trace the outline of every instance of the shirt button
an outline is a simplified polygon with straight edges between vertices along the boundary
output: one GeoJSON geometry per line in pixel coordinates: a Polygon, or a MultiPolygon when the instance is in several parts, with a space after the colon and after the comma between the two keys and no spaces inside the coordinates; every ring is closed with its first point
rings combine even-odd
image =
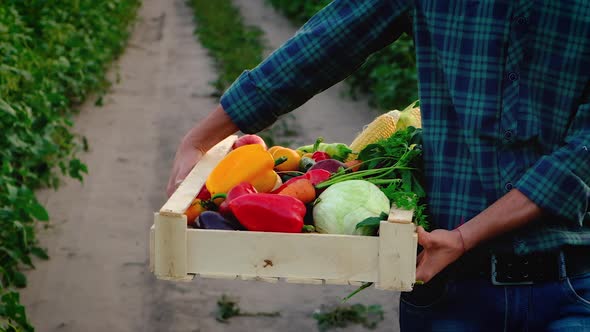
{"type": "Polygon", "coordinates": [[[513,189],[513,184],[511,182],[507,182],[504,187],[506,191],[511,191],[509,190],[513,189]]]}
{"type": "Polygon", "coordinates": [[[515,81],[519,79],[519,74],[515,72],[510,72],[508,75],[508,79],[511,81],[515,81]]]}
{"type": "Polygon", "coordinates": [[[512,139],[513,135],[512,131],[508,130],[507,129],[504,133],[504,138],[509,141],[512,139]]]}
{"type": "Polygon", "coordinates": [[[527,19],[526,17],[521,16],[516,18],[516,22],[520,25],[522,25],[526,24],[528,20],[527,19]]]}

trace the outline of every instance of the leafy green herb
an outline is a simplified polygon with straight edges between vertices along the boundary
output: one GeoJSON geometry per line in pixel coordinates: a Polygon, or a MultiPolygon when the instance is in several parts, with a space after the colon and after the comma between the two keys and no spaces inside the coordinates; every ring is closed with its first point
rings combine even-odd
{"type": "Polygon", "coordinates": [[[326,331],[335,328],[342,328],[347,326],[350,324],[359,324],[369,329],[375,329],[379,323],[384,319],[384,313],[382,307],[379,305],[372,305],[366,306],[362,304],[355,304],[351,305],[339,305],[332,308],[323,308],[314,312],[312,317],[316,319],[319,331],[326,331]]]}

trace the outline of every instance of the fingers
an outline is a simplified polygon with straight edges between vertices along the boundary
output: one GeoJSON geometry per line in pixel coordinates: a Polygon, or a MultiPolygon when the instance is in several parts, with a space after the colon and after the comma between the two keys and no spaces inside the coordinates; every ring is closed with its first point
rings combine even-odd
{"type": "Polygon", "coordinates": [[[425,248],[429,248],[432,241],[431,238],[430,233],[425,230],[422,226],[418,226],[417,228],[418,242],[421,246],[425,248]]]}
{"type": "Polygon", "coordinates": [[[422,260],[425,254],[425,251],[423,251],[418,254],[416,262],[416,266],[418,266],[422,260]]]}
{"type": "Polygon", "coordinates": [[[170,179],[170,181],[167,186],[167,189],[166,189],[168,197],[171,197],[181,183],[182,183],[183,179],[180,179],[176,177],[174,177],[170,179]]]}
{"type": "Polygon", "coordinates": [[[419,280],[425,283],[429,282],[432,278],[434,274],[429,268],[427,263],[424,263],[428,260],[422,260],[420,264],[419,263],[416,269],[416,280],[419,280]]]}
{"type": "Polygon", "coordinates": [[[203,153],[201,150],[191,147],[184,149],[180,149],[175,159],[174,164],[167,186],[166,191],[169,198],[176,190],[181,183],[186,178],[193,168],[203,155],[203,153]]]}

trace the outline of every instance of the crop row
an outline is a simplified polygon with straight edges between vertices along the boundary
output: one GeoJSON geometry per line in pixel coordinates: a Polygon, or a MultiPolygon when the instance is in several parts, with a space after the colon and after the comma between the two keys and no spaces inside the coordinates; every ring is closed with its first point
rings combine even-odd
{"type": "Polygon", "coordinates": [[[57,187],[62,175],[82,180],[87,168],[75,155],[87,145],[85,139],[75,134],[72,127],[77,108],[93,92],[104,93],[109,85],[105,75],[109,65],[123,50],[140,0],[64,0],[56,1],[34,0],[2,0],[0,7],[0,331],[34,331],[27,319],[25,308],[21,305],[17,288],[26,286],[26,277],[21,271],[22,267],[33,267],[32,256],[47,258],[47,253],[39,247],[35,234],[37,221],[48,221],[48,212],[37,200],[34,190],[41,187],[57,187]]]}

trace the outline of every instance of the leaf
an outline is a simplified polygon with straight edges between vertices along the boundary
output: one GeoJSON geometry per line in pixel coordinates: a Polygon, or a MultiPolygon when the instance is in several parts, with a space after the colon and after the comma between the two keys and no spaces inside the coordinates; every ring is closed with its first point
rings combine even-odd
{"type": "Polygon", "coordinates": [[[412,183],[413,183],[412,187],[412,191],[419,197],[426,197],[426,193],[419,180],[414,176],[413,175],[413,179],[412,183]]]}
{"type": "Polygon", "coordinates": [[[49,215],[46,209],[36,201],[29,206],[29,211],[34,218],[40,221],[48,221],[49,219],[49,215]]]}
{"type": "Polygon", "coordinates": [[[401,172],[400,170],[402,181],[402,190],[407,192],[411,192],[412,190],[412,176],[411,171],[407,170],[402,170],[401,172]]]}
{"type": "Polygon", "coordinates": [[[358,288],[354,291],[345,297],[343,298],[342,303],[344,303],[357,294],[361,291],[373,285],[373,282],[368,282],[364,283],[358,288]]]}
{"type": "Polygon", "coordinates": [[[25,275],[22,273],[18,271],[15,271],[13,277],[13,282],[15,286],[21,288],[26,287],[27,283],[27,279],[25,275]]]}
{"type": "Polygon", "coordinates": [[[379,226],[382,219],[379,217],[369,217],[360,222],[358,224],[357,222],[355,229],[357,229],[363,227],[377,227],[379,226]]]}
{"type": "Polygon", "coordinates": [[[32,254],[41,259],[47,260],[49,257],[46,250],[42,248],[38,247],[35,247],[31,248],[31,254],[32,254]]]}
{"type": "Polygon", "coordinates": [[[69,164],[69,168],[68,172],[71,177],[77,179],[81,182],[83,181],[83,178],[81,173],[88,173],[87,166],[78,159],[72,159],[69,164]]]}
{"type": "Polygon", "coordinates": [[[0,110],[14,117],[16,117],[16,111],[7,103],[1,98],[0,99],[0,110]]]}
{"type": "Polygon", "coordinates": [[[14,262],[18,262],[20,260],[19,258],[19,254],[16,253],[16,252],[5,247],[0,247],[0,252],[3,252],[9,256],[14,262]]]}

